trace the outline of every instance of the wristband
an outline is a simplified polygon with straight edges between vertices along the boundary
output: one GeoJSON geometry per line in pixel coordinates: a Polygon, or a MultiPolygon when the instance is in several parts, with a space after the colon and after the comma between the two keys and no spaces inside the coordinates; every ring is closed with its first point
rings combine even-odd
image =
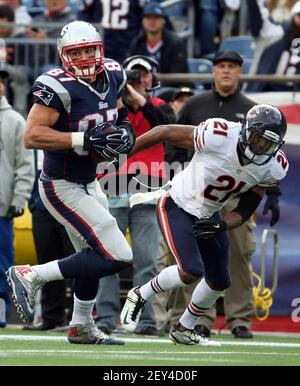
{"type": "Polygon", "coordinates": [[[84,132],[72,132],[71,134],[72,148],[79,147],[83,147],[84,143],[84,132]]]}

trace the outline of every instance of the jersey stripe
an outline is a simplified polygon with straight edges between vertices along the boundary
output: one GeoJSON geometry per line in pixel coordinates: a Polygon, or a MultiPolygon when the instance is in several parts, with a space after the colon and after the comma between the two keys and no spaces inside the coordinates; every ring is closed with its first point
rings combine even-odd
{"type": "Polygon", "coordinates": [[[180,257],[176,249],[175,245],[170,228],[168,219],[167,214],[165,209],[165,205],[166,201],[169,196],[169,192],[167,192],[159,199],[157,207],[158,217],[161,228],[166,242],[176,261],[179,267],[182,269],[182,266],[180,257]]]}
{"type": "Polygon", "coordinates": [[[205,151],[204,150],[204,125],[201,124],[195,128],[195,132],[194,136],[197,149],[201,152],[205,151]]]}

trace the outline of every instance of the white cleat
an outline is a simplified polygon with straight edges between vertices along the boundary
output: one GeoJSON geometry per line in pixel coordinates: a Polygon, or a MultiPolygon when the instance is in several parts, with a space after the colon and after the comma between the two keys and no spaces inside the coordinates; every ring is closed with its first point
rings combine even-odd
{"type": "Polygon", "coordinates": [[[116,339],[109,337],[105,334],[99,329],[98,329],[93,320],[91,320],[88,324],[84,325],[79,325],[69,326],[68,331],[68,339],[70,343],[79,344],[113,345],[124,345],[124,341],[116,339]]]}
{"type": "Polygon", "coordinates": [[[210,340],[207,338],[201,335],[197,334],[197,332],[193,330],[186,330],[182,332],[177,329],[173,327],[169,335],[170,339],[176,344],[194,345],[209,346],[221,346],[221,343],[214,341],[210,340]]]}
{"type": "Polygon", "coordinates": [[[12,295],[17,311],[20,315],[21,319],[25,322],[32,322],[34,317],[34,310],[35,298],[37,291],[46,283],[39,278],[36,272],[28,265],[21,265],[19,266],[14,266],[10,267],[6,274],[7,275],[7,279],[12,291],[12,295]]]}
{"type": "Polygon", "coordinates": [[[120,321],[123,329],[129,332],[133,332],[136,328],[145,305],[146,301],[141,296],[136,293],[136,289],[140,287],[135,287],[128,292],[126,301],[120,315],[120,321]]]}

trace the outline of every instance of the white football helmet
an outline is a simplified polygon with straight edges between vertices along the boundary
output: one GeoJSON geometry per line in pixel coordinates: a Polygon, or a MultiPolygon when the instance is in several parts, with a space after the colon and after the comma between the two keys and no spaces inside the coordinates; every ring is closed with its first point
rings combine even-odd
{"type": "Polygon", "coordinates": [[[104,55],[104,47],[99,33],[94,26],[89,23],[81,21],[74,21],[64,26],[57,40],[57,46],[60,57],[62,61],[62,64],[66,71],[72,75],[77,77],[88,78],[92,77],[103,71],[104,55]],[[95,54],[93,58],[74,60],[70,60],[69,51],[75,49],[87,48],[90,47],[95,47],[95,54]]]}

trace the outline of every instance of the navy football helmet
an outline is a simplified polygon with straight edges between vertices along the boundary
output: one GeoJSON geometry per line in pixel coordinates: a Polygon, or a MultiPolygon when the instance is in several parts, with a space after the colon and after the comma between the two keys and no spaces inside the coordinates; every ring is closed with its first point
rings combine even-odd
{"type": "Polygon", "coordinates": [[[243,156],[251,162],[260,165],[267,163],[274,156],[284,143],[283,139],[286,133],[287,125],[284,114],[276,107],[266,104],[259,105],[256,105],[249,110],[242,125],[239,138],[239,145],[243,156]]]}

